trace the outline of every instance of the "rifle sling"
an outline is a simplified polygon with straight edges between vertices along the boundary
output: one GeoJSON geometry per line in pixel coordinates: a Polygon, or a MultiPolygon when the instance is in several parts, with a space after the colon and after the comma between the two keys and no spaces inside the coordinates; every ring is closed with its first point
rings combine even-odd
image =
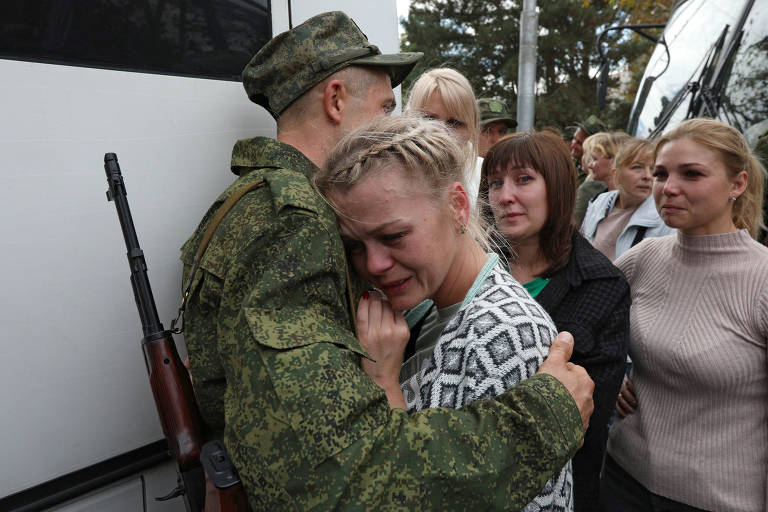
{"type": "MultiPolygon", "coordinates": [[[[263,177],[237,189],[232,193],[217,211],[214,217],[206,229],[195,257],[195,259],[185,284],[181,303],[178,312],[177,317],[171,321],[171,331],[176,334],[183,333],[183,317],[192,284],[204,254],[211,239],[215,231],[223,219],[240,199],[247,193],[261,186],[264,182],[263,177]],[[176,329],[176,325],[180,322],[180,326],[176,329]]],[[[357,334],[356,313],[351,286],[351,282],[348,262],[345,253],[344,258],[345,262],[346,284],[353,331],[357,334]]]]}
{"type": "Polygon", "coordinates": [[[187,303],[191,287],[203,256],[214,233],[223,219],[240,199],[247,193],[261,186],[264,182],[263,177],[237,189],[228,197],[217,211],[207,228],[204,234],[196,254],[194,262],[187,279],[184,289],[181,302],[176,319],[172,320],[171,325],[171,331],[178,334],[183,332],[183,316],[187,303]],[[178,330],[175,326],[181,319],[181,324],[178,330]]]}

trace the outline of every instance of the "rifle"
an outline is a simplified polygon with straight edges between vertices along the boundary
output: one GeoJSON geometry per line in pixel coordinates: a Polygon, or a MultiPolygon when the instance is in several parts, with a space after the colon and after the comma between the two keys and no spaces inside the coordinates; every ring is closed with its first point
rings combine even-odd
{"type": "Polygon", "coordinates": [[[195,400],[190,377],[179,356],[172,337],[172,331],[164,329],[157,312],[147,273],[147,268],[143,252],[140,248],[126,196],[126,191],[116,154],[107,152],[104,157],[104,165],[108,183],[107,200],[114,201],[125,240],[131,275],[130,279],[143,331],[142,347],[155,403],[162,427],[172,455],[177,463],[178,478],[177,485],[168,495],[155,499],[163,501],[180,496],[184,497],[187,512],[201,512],[206,505],[210,509],[233,512],[247,510],[244,491],[223,444],[215,440],[202,446],[203,433],[202,420],[195,400]],[[206,500],[206,469],[213,485],[209,487],[206,500]]]}

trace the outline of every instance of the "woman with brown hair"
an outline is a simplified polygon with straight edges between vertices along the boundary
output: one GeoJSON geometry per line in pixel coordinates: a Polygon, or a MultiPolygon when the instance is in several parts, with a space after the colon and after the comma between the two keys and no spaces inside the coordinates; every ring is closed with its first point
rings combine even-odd
{"type": "Polygon", "coordinates": [[[767,510],[768,483],[768,249],[754,240],[760,226],[765,170],[750,151],[742,135],[734,128],[715,120],[695,119],[684,122],[656,142],[653,193],[657,209],[666,224],[678,230],[675,236],[646,239],[615,261],[630,282],[632,298],[630,353],[633,363],[630,379],[626,379],[617,400],[618,419],[611,428],[601,492],[605,510],[628,512],[654,510],[692,510],[745,511],[767,510]]]}
{"type": "Polygon", "coordinates": [[[509,243],[511,250],[508,255],[511,273],[549,313],[558,329],[572,332],[575,342],[573,361],[585,368],[595,383],[594,398],[595,408],[583,446],[573,459],[575,510],[596,510],[600,472],[607,434],[607,426],[624,371],[628,339],[629,288],[621,272],[577,232],[571,221],[575,198],[576,170],[567,148],[557,136],[546,132],[522,132],[505,137],[489,150],[484,161],[481,198],[486,200],[499,231],[509,243]]]}

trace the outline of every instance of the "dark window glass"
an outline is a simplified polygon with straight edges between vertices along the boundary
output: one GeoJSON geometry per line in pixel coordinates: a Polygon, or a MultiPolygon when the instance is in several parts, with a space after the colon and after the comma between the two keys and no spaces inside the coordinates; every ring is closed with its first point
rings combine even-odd
{"type": "Polygon", "coordinates": [[[272,37],[268,0],[12,0],[3,2],[0,8],[0,58],[24,60],[227,79],[238,79],[243,68],[256,51],[272,37]]]}

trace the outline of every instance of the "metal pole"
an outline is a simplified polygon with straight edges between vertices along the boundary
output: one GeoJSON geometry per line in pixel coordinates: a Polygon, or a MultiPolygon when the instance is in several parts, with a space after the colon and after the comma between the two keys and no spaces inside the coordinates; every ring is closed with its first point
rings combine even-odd
{"type": "Polygon", "coordinates": [[[517,130],[521,131],[533,129],[535,114],[535,94],[538,26],[538,17],[535,0],[524,0],[520,20],[520,43],[518,77],[517,118],[517,130]]]}

